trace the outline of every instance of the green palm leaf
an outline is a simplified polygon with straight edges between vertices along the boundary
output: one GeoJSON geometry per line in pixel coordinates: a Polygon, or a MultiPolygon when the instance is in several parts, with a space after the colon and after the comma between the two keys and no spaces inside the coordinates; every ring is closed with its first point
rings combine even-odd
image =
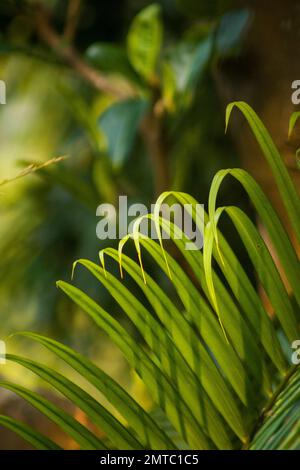
{"type": "MultiPolygon", "coordinates": [[[[278,338],[290,343],[300,336],[299,320],[295,312],[295,302],[300,306],[300,262],[288,236],[271,204],[257,183],[242,169],[218,171],[211,185],[208,211],[200,222],[197,216],[197,201],[189,194],[168,191],[159,196],[152,215],[146,216],[156,224],[158,243],[141,235],[140,225],[144,217],[135,220],[133,234],[121,240],[118,250],[108,248],[99,253],[102,266],[82,258],[75,263],[88,270],[102,285],[134,325],[141,339],[137,341],[136,336],[78,287],[63,281],[56,284],[110,337],[142,380],[153,400],[153,411],[145,411],[128,393],[91,361],[69,347],[38,334],[26,332],[22,335],[43,345],[64,361],[104,395],[125,420],[124,424],[82,388],[66,377],[44,365],[23,357],[8,355],[9,359],[34,372],[79,407],[107,436],[110,446],[121,449],[168,449],[177,448],[206,449],[283,449],[300,447],[300,368],[292,367],[278,338]],[[231,175],[242,184],[267,230],[293,292],[294,303],[288,293],[267,246],[253,223],[239,207],[215,207],[219,189],[226,175],[231,175]],[[186,243],[191,243],[181,228],[160,216],[161,204],[170,197],[185,206],[200,231],[205,227],[204,251],[186,250],[186,243]],[[236,229],[251,261],[257,277],[266,292],[274,310],[274,316],[270,319],[256,288],[230,245],[217,227],[222,213],[227,215],[236,229]],[[162,276],[168,277],[175,294],[170,298],[157,280],[144,269],[142,257],[146,251],[162,276]],[[135,295],[122,280],[105,269],[105,256],[120,264],[121,275],[129,276],[140,296],[135,295]],[[182,262],[164,249],[162,231],[169,232],[182,262]],[[138,263],[124,254],[126,244],[132,237],[138,256],[138,263]]],[[[229,105],[226,115],[226,127],[234,105],[243,112],[271,168],[296,235],[300,238],[300,200],[281,158],[267,131],[256,114],[247,104],[240,102],[229,105]]],[[[1,386],[17,393],[51,419],[84,448],[106,448],[99,438],[69,415],[38,394],[15,384],[2,381],[1,386]]],[[[56,444],[27,427],[9,418],[0,417],[0,424],[17,432],[37,448],[55,448],[56,444]]]]}
{"type": "MultiPolygon", "coordinates": [[[[1,381],[0,386],[15,393],[28,402],[61,428],[64,432],[75,440],[79,444],[82,449],[104,449],[106,448],[102,442],[91,432],[77,421],[70,415],[39,394],[28,390],[22,386],[5,381],[1,381]]],[[[8,426],[8,423],[1,422],[3,425],[8,426]]]]}
{"type": "Polygon", "coordinates": [[[107,374],[88,359],[72,349],[52,339],[30,332],[21,332],[20,335],[27,337],[38,342],[43,345],[62,359],[92,384],[101,392],[127,421],[130,426],[139,436],[146,448],[167,449],[173,449],[175,445],[165,433],[157,425],[148,413],[117,383],[107,374]]]}
{"type": "Polygon", "coordinates": [[[7,359],[17,363],[30,370],[52,385],[58,391],[71,401],[83,411],[85,412],[88,417],[106,433],[108,437],[114,441],[118,447],[125,449],[142,448],[139,442],[129,430],[128,430],[101,405],[91,396],[67,378],[50,368],[33,361],[13,355],[7,355],[7,359]]]}
{"type": "Polygon", "coordinates": [[[25,440],[29,443],[35,448],[39,450],[61,450],[61,448],[55,443],[45,436],[21,422],[8,416],[0,415],[0,423],[7,428],[16,433],[25,440]]]}

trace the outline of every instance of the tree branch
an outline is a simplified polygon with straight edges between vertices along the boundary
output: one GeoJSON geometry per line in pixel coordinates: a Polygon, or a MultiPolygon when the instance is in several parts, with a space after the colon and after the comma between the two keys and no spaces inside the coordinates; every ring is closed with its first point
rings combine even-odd
{"type": "Polygon", "coordinates": [[[134,95],[127,90],[124,90],[112,83],[105,76],[85,62],[74,48],[70,44],[66,43],[60,35],[55,31],[50,22],[49,13],[40,5],[36,5],[35,17],[35,21],[38,35],[57,55],[61,60],[70,66],[85,80],[99,90],[112,95],[120,99],[125,99],[134,95]]]}
{"type": "Polygon", "coordinates": [[[154,108],[146,115],[141,124],[141,133],[149,153],[151,159],[154,175],[155,195],[158,197],[161,193],[169,188],[170,180],[168,158],[167,160],[168,152],[166,137],[163,122],[163,115],[158,115],[155,112],[155,105],[154,108]]]}
{"type": "MultiPolygon", "coordinates": [[[[35,19],[37,32],[42,41],[50,47],[63,62],[67,64],[78,73],[78,75],[84,79],[98,90],[112,95],[119,99],[128,99],[137,95],[128,83],[128,89],[123,89],[112,82],[104,75],[84,61],[79,54],[66,38],[70,39],[71,30],[71,26],[67,28],[61,37],[53,27],[50,20],[50,14],[41,4],[36,4],[35,19]]],[[[169,188],[170,179],[169,175],[168,152],[165,135],[165,130],[163,125],[164,111],[159,94],[159,90],[154,90],[155,98],[151,109],[141,124],[141,133],[150,156],[152,162],[154,177],[155,194],[157,195],[169,188]]]]}
{"type": "Polygon", "coordinates": [[[80,16],[81,6],[81,0],[69,0],[66,21],[63,35],[63,39],[69,43],[72,43],[74,39],[79,20],[80,16]]]}

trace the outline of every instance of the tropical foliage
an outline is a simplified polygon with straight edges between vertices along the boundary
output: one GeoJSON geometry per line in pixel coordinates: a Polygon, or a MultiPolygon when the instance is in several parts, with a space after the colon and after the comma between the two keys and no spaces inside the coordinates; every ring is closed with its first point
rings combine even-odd
{"type": "MultiPolygon", "coordinates": [[[[218,171],[211,185],[208,212],[204,218],[205,227],[203,252],[185,249],[186,238],[179,227],[159,216],[159,207],[168,197],[182,204],[191,204],[191,216],[195,219],[195,199],[183,192],[164,192],[157,201],[154,212],[150,217],[156,225],[158,233],[171,228],[173,245],[167,250],[160,235],[158,243],[139,234],[140,219],[136,221],[132,235],[121,241],[118,250],[109,247],[101,251],[99,264],[83,259],[76,260],[73,269],[75,275],[80,266],[88,271],[104,286],[135,328],[125,328],[121,322],[77,286],[60,280],[56,285],[79,306],[113,341],[142,380],[152,399],[152,408],[146,410],[124,389],[88,358],[68,346],[36,333],[22,332],[18,334],[43,346],[64,361],[106,397],[116,412],[111,412],[82,387],[58,372],[39,362],[22,356],[8,354],[8,359],[35,373],[83,411],[105,436],[101,438],[70,415],[39,394],[15,383],[2,381],[1,386],[18,394],[54,422],[84,449],[118,448],[123,449],[173,449],[180,448],[203,449],[275,449],[300,448],[299,416],[300,412],[300,367],[291,364],[292,342],[299,338],[300,266],[296,252],[276,213],[260,187],[248,173],[241,169],[218,171]],[[247,193],[269,235],[292,292],[288,292],[269,250],[255,225],[241,209],[235,206],[215,207],[220,185],[227,174],[237,179],[247,193]],[[217,227],[222,213],[227,214],[242,240],[257,276],[257,283],[252,282],[232,247],[217,227]],[[119,263],[121,276],[130,277],[141,292],[143,301],[131,292],[120,278],[105,268],[107,258],[119,263]],[[162,271],[165,280],[156,279],[145,270],[143,262],[146,253],[162,271]],[[255,285],[261,284],[274,310],[269,315],[255,285]],[[122,253],[132,237],[138,256],[138,262],[122,253]],[[163,290],[167,277],[176,293],[172,299],[163,290]]],[[[272,171],[296,237],[300,243],[300,201],[279,154],[268,132],[256,114],[245,102],[231,103],[227,109],[226,125],[234,106],[241,110],[248,122],[272,171]]],[[[26,425],[6,416],[1,416],[0,423],[21,435],[35,447],[42,449],[56,449],[58,445],[26,425]]]]}
{"type": "MultiPolygon", "coordinates": [[[[101,203],[115,203],[119,194],[126,194],[131,202],[152,203],[159,194],[167,189],[188,191],[204,202],[212,176],[222,165],[235,165],[236,156],[229,139],[224,138],[222,117],[211,73],[217,62],[239,54],[251,14],[245,9],[231,9],[230,2],[223,2],[220,12],[217,4],[204,7],[191,21],[187,19],[191,9],[183,1],[179,11],[173,0],[151,4],[142,0],[127,0],[117,9],[113,3],[93,0],[43,1],[4,0],[0,4],[0,76],[7,84],[7,104],[1,107],[0,130],[3,137],[0,150],[1,178],[17,173],[15,166],[41,165],[52,156],[68,155],[59,164],[41,168],[37,175],[5,188],[6,197],[1,198],[0,250],[3,254],[0,272],[0,294],[7,313],[2,335],[21,325],[27,329],[35,328],[68,339],[70,321],[74,332],[77,326],[75,306],[62,315],[66,303],[54,286],[55,280],[64,277],[66,267],[74,259],[84,256],[96,261],[98,249],[107,245],[95,237],[95,209],[101,203]],[[67,57],[74,59],[74,50],[77,63],[70,63],[67,57]],[[68,12],[73,5],[78,15],[68,12]],[[88,77],[82,74],[82,69],[89,71],[88,77]],[[14,289],[14,303],[9,294],[14,289]]],[[[109,295],[104,299],[105,291],[86,281],[83,272],[81,282],[84,289],[93,289],[93,294],[110,310],[109,295]]]]}

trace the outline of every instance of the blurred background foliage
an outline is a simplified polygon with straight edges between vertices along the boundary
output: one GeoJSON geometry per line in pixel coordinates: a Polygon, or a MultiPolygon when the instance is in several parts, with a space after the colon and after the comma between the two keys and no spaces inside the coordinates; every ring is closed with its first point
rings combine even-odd
{"type": "MultiPolygon", "coordinates": [[[[214,77],[218,64],[243,54],[244,39],[252,19],[251,10],[231,1],[163,0],[154,4],[142,0],[80,1],[46,1],[42,2],[3,0],[0,5],[0,78],[6,82],[7,90],[6,105],[0,105],[0,179],[14,177],[19,170],[32,163],[41,163],[55,157],[66,156],[64,160],[1,187],[0,202],[0,288],[2,337],[16,330],[28,329],[53,335],[101,359],[106,370],[124,374],[123,362],[117,352],[108,349],[106,339],[90,328],[85,316],[55,288],[55,280],[70,279],[72,262],[80,256],[97,261],[98,251],[113,241],[102,241],[96,238],[96,207],[103,202],[116,204],[118,195],[127,194],[130,202],[153,203],[160,192],[168,188],[188,192],[205,204],[210,183],[217,169],[239,165],[239,159],[229,138],[224,136],[224,106],[219,98],[214,77]],[[93,76],[87,77],[83,65],[104,77],[105,87],[97,86],[93,76]]],[[[112,311],[112,301],[103,287],[79,270],[75,281],[107,309],[112,311]]],[[[236,202],[250,213],[248,202],[239,186],[229,181],[222,190],[220,203],[236,202]]],[[[228,228],[233,244],[236,235],[228,228]]],[[[162,276],[161,282],[171,289],[162,276]]],[[[246,256],[241,249],[241,259],[246,256]]]]}

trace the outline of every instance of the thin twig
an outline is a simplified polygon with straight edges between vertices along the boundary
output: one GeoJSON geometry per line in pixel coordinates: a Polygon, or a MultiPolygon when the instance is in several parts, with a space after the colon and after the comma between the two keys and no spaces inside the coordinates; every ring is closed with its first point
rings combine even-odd
{"type": "Polygon", "coordinates": [[[29,165],[23,169],[18,173],[14,177],[6,179],[0,181],[0,186],[4,185],[32,173],[44,168],[62,161],[66,159],[68,157],[63,156],[61,157],[53,158],[45,162],[39,163],[33,163],[29,165]]]}

